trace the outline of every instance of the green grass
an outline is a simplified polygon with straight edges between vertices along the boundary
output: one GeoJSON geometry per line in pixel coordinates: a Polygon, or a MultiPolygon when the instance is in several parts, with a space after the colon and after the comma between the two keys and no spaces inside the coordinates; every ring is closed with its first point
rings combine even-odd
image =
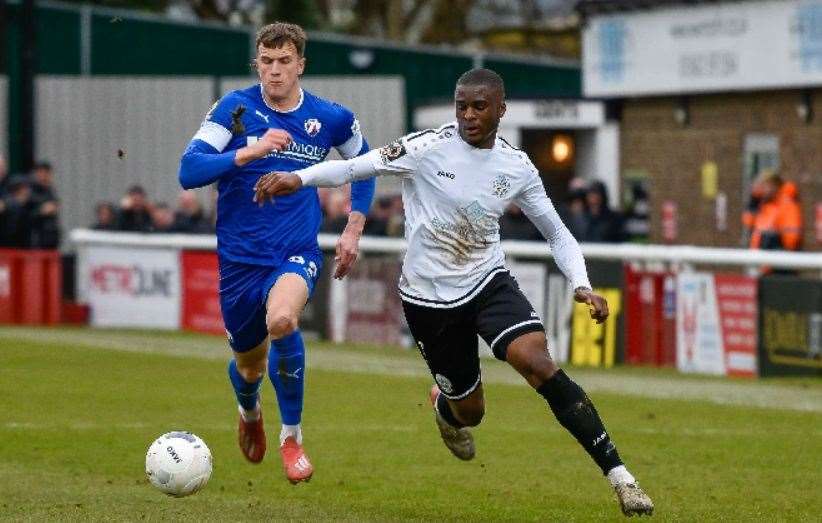
{"type": "MultiPolygon", "coordinates": [[[[478,458],[466,464],[453,458],[440,442],[426,400],[430,379],[415,354],[391,349],[311,344],[304,423],[307,449],[317,471],[311,483],[292,487],[283,478],[276,450],[256,467],[245,462],[235,444],[235,403],[225,375],[226,350],[220,338],[162,333],[0,328],[0,519],[29,520],[466,520],[622,520],[611,489],[575,441],[555,422],[544,402],[498,362],[485,363],[487,415],[476,435],[478,458]],[[189,498],[171,499],[152,489],[143,476],[145,450],[155,436],[173,429],[189,429],[204,438],[214,454],[214,472],[207,489],[189,498]]],[[[687,377],[644,369],[600,371],[571,369],[589,391],[629,467],[656,502],[657,520],[815,520],[822,505],[819,482],[822,465],[822,387],[819,380],[748,382],[687,377]],[[715,404],[709,398],[692,399],[707,387],[716,387],[731,403],[715,404]],[[761,398],[785,398],[785,408],[757,408],[761,398]],[[663,383],[672,390],[697,390],[678,400],[658,392],[663,383]],[[635,391],[634,380],[647,380],[661,385],[635,391]],[[627,392],[614,393],[622,382],[627,392]]],[[[270,436],[275,439],[277,418],[273,391],[267,385],[263,396],[270,436]]]]}

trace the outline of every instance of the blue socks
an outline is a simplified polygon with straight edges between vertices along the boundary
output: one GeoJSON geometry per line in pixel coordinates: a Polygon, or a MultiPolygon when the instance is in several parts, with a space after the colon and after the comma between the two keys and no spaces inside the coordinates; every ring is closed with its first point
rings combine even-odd
{"type": "Polygon", "coordinates": [[[282,425],[300,425],[303,407],[305,360],[305,349],[302,337],[298,330],[287,336],[271,342],[268,359],[268,373],[276,392],[282,425]]]}
{"type": "Polygon", "coordinates": [[[258,401],[260,385],[262,381],[262,377],[254,383],[250,383],[246,381],[239,372],[237,368],[236,362],[233,358],[229,363],[228,368],[228,374],[236,395],[238,402],[243,409],[247,411],[251,411],[255,409],[258,401]]]}

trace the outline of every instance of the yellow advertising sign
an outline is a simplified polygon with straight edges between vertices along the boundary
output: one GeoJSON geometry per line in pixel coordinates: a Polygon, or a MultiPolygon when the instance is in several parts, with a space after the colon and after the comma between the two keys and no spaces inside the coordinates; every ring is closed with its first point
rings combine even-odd
{"type": "Polygon", "coordinates": [[[622,290],[614,288],[594,290],[606,299],[609,307],[610,315],[606,322],[598,325],[591,319],[588,306],[580,303],[575,304],[572,318],[571,365],[612,367],[616,360],[617,326],[617,320],[621,310],[622,290]]]}

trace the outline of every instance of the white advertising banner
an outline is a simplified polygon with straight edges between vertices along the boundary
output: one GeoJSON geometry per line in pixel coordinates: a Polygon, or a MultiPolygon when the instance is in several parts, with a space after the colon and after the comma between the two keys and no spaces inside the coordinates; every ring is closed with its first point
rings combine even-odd
{"type": "Polygon", "coordinates": [[[181,286],[179,252],[173,249],[121,247],[88,246],[80,256],[79,279],[81,290],[91,308],[91,325],[98,327],[133,327],[167,329],[180,329],[181,286]]]}
{"type": "Polygon", "coordinates": [[[677,313],[676,317],[677,335],[677,367],[679,371],[722,375],[726,374],[723,340],[713,275],[708,273],[683,273],[677,277],[677,313]]]}
{"type": "Polygon", "coordinates": [[[771,0],[675,7],[650,11],[592,16],[583,32],[583,72],[584,94],[590,97],[616,97],[640,95],[813,86],[822,85],[822,0],[771,0]]]}

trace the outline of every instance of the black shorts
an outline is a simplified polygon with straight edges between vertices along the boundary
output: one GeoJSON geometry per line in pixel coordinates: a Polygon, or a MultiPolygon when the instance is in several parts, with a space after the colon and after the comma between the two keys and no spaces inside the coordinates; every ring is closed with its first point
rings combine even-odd
{"type": "Polygon", "coordinates": [[[480,292],[471,301],[453,308],[436,308],[417,305],[403,300],[404,313],[412,335],[435,380],[444,396],[450,399],[461,399],[475,390],[480,382],[480,372],[479,351],[477,335],[481,336],[490,347],[495,357],[505,362],[507,347],[514,339],[527,332],[544,331],[543,324],[509,272],[501,272],[492,278],[480,292]]]}

